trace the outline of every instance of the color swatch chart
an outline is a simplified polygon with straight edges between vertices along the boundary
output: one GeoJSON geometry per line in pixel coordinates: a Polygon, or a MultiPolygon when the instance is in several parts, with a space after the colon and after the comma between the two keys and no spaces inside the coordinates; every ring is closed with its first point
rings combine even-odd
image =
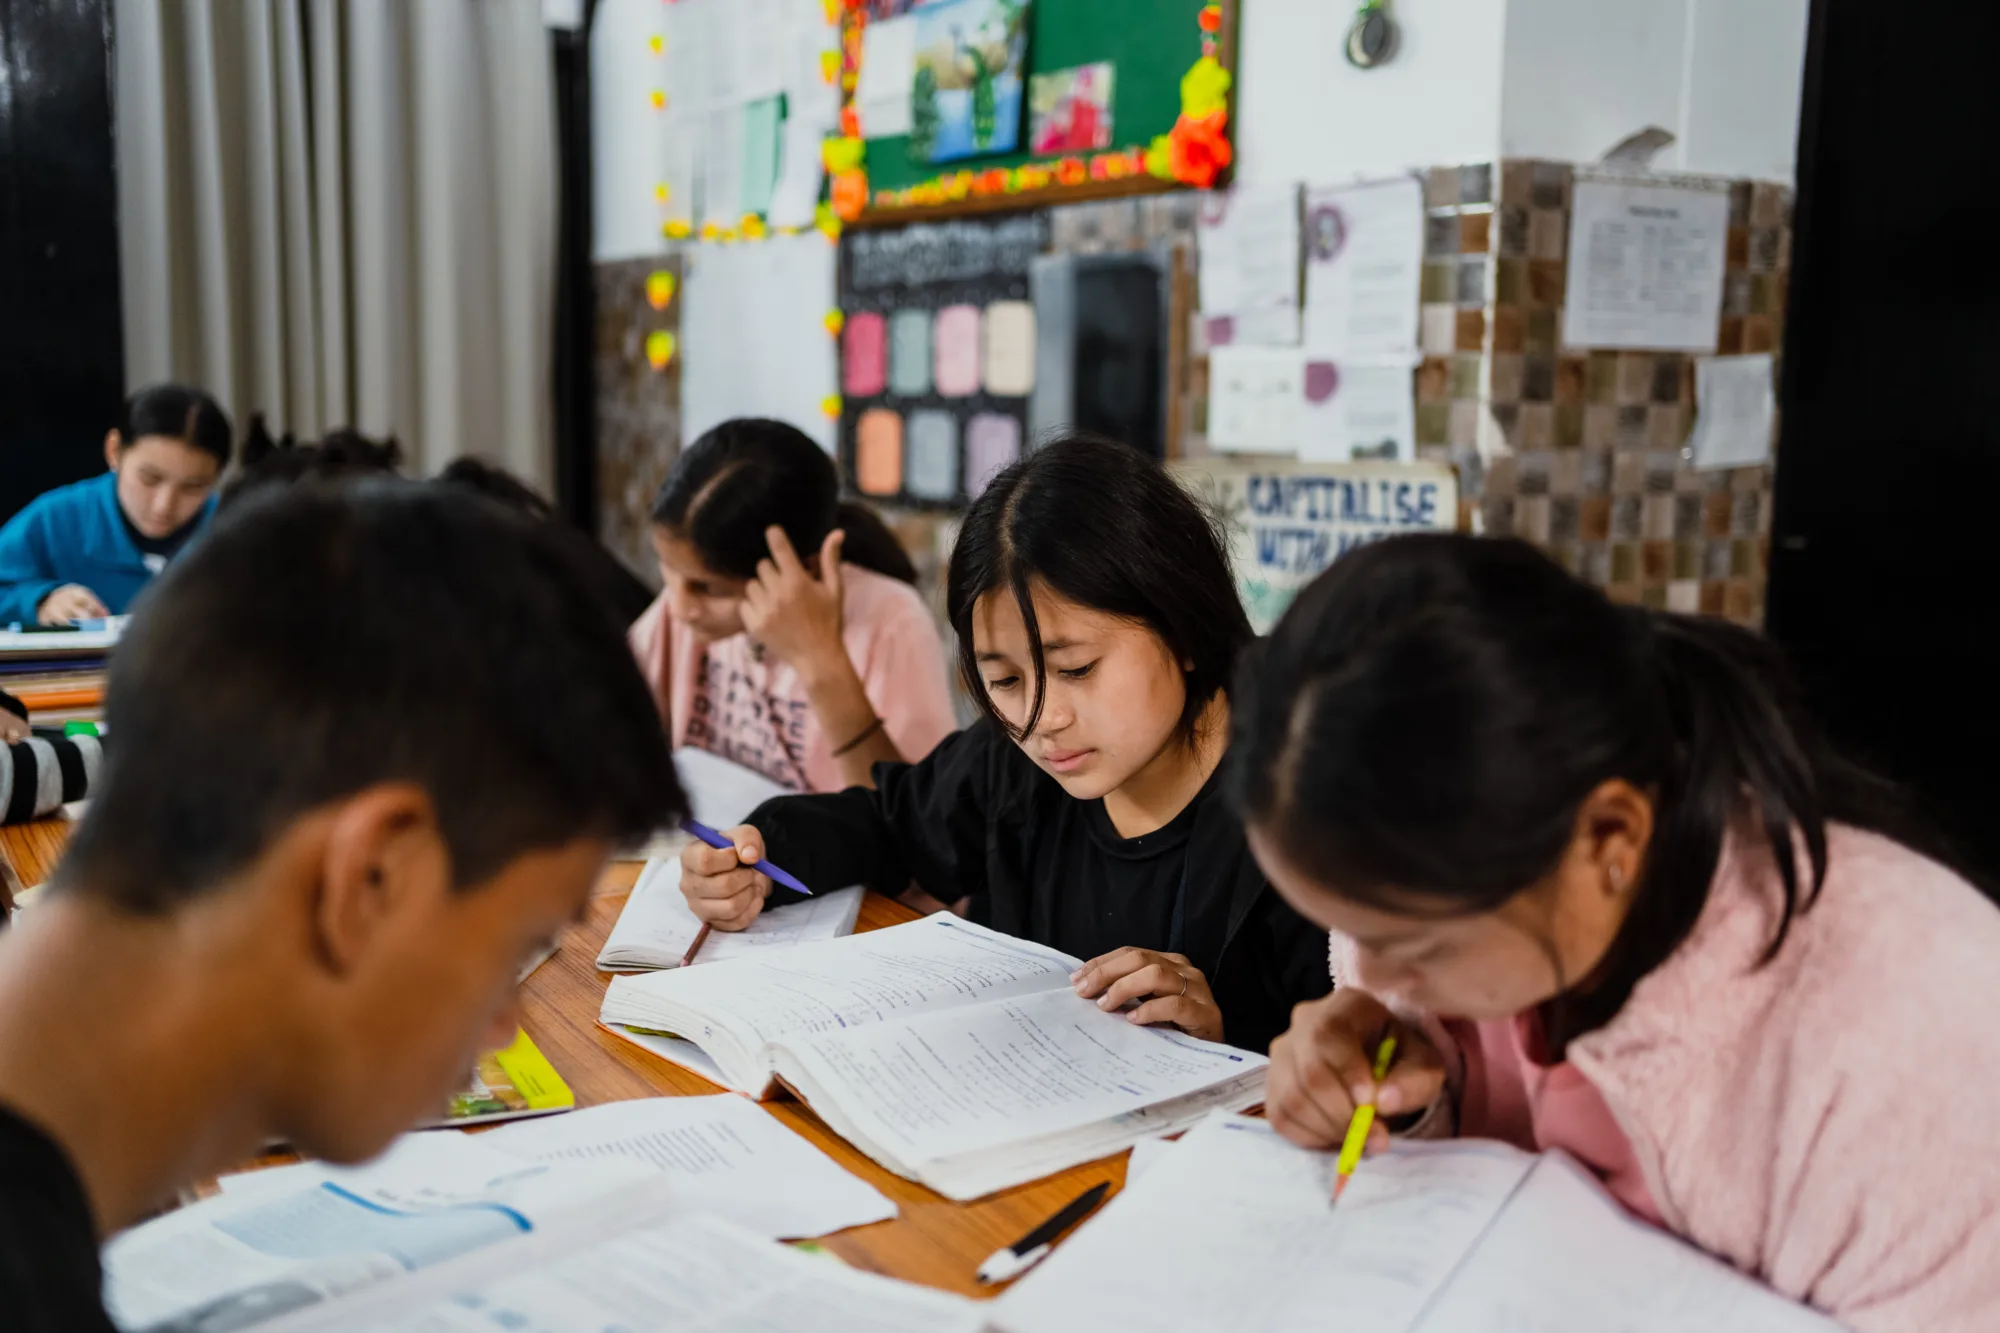
{"type": "Polygon", "coordinates": [[[1030,267],[1046,246],[1046,219],[1037,213],[996,222],[965,221],[850,233],[842,241],[842,457],[850,484],[863,496],[921,506],[955,508],[970,502],[996,473],[1020,457],[1035,367],[1035,314],[1030,295],[1030,267]]]}

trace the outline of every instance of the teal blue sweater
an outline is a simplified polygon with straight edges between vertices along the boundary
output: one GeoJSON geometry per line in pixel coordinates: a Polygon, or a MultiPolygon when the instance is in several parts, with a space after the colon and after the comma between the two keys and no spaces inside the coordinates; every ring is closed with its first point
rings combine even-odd
{"type": "MultiPolygon", "coordinates": [[[[115,473],[107,473],[42,494],[0,529],[0,628],[10,623],[34,624],[41,601],[57,588],[74,583],[90,588],[113,615],[126,613],[133,598],[153,578],[118,507],[115,473]]],[[[215,499],[210,497],[198,521],[204,528],[214,512],[215,499]]]]}

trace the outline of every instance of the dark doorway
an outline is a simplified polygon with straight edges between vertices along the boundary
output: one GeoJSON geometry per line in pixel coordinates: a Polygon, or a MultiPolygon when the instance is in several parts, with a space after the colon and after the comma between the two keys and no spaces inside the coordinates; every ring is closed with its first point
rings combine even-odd
{"type": "Polygon", "coordinates": [[[1817,709],[1841,742],[1915,789],[1941,824],[1988,874],[2000,867],[2000,639],[1994,624],[2000,569],[2000,269],[1983,250],[1993,214],[1987,135],[2000,124],[2000,88],[1985,64],[2000,44],[2000,12],[1990,5],[1947,5],[1893,13],[1865,0],[1814,0],[1800,135],[1798,211],[1782,392],[1784,419],[1776,487],[1768,628],[1795,656],[1817,709]]]}
{"type": "Polygon", "coordinates": [[[43,490],[102,471],[102,439],[119,410],[123,381],[116,184],[112,121],[110,0],[0,0],[0,522],[43,490]]]}

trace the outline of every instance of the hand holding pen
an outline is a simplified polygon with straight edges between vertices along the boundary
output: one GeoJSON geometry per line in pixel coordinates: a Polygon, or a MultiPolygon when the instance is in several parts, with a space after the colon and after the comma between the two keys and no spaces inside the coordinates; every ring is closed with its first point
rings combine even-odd
{"type": "MultiPolygon", "coordinates": [[[[1343,1147],[1360,1108],[1372,1104],[1380,1117],[1395,1118],[1424,1111],[1443,1093],[1444,1071],[1442,1056],[1420,1032],[1396,1020],[1386,1007],[1367,993],[1343,987],[1330,996],[1295,1009],[1292,1028],[1271,1045],[1266,1100],[1266,1112],[1273,1126],[1290,1141],[1316,1150],[1343,1147]],[[1379,1078],[1374,1070],[1385,1037],[1395,1037],[1392,1058],[1379,1078]]],[[[1360,1133],[1363,1152],[1376,1152],[1389,1146],[1388,1128],[1372,1115],[1360,1133]]]]}

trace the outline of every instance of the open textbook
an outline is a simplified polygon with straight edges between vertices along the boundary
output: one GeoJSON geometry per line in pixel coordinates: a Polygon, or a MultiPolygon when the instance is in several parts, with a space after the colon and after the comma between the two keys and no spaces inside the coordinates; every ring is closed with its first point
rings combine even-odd
{"type": "MultiPolygon", "coordinates": [[[[673,757],[681,783],[690,801],[690,817],[717,830],[742,824],[759,805],[778,796],[793,794],[791,790],[757,772],[700,748],[684,747],[675,751],[673,757]]],[[[676,855],[684,836],[677,830],[664,830],[624,860],[664,860],[676,855]]]]}
{"type": "Polygon", "coordinates": [[[1336,1207],[1328,1206],[1334,1155],[1293,1148],[1262,1121],[1219,1115],[1199,1125],[995,1305],[991,1322],[1006,1333],[1101,1333],[1105,1328],[1298,1330],[1353,1329],[1376,1333],[1829,1333],[1838,1327],[1825,1317],[1781,1298],[1725,1265],[1624,1213],[1581,1168],[1559,1153],[1537,1156],[1482,1140],[1406,1144],[1362,1164],[1336,1207]]]}
{"type": "Polygon", "coordinates": [[[1069,979],[1079,960],[939,912],[918,922],[708,966],[612,979],[599,1018],[609,1029],[739,1091],[766,1098],[786,1084],[847,1140],[884,1166],[955,1199],[971,1199],[1124,1149],[1140,1138],[1188,1126],[1213,1109],[1243,1109],[1262,1101],[1266,1061],[1258,1055],[1165,1029],[1139,1027],[1075,995],[1069,979]]]}
{"type": "MultiPolygon", "coordinates": [[[[680,889],[681,864],[677,858],[648,860],[597,958],[597,967],[611,971],[661,970],[678,967],[702,931],[702,923],[689,908],[680,889]]],[[[747,930],[736,932],[710,931],[695,961],[706,965],[776,947],[780,948],[852,934],[865,890],[855,887],[819,895],[778,910],[761,912],[747,930]]]]}
{"type": "Polygon", "coordinates": [[[220,1196],[157,1218],[113,1240],[105,1252],[107,1303],[122,1328],[213,1332],[255,1326],[288,1310],[317,1305],[582,1216],[623,1216],[630,1208],[667,1205],[715,1216],[764,1238],[815,1236],[896,1216],[893,1203],[759,1108],[738,1096],[643,1099],[520,1124],[474,1138],[452,1132],[409,1134],[373,1163],[352,1169],[311,1162],[223,1177],[220,1196]]]}

